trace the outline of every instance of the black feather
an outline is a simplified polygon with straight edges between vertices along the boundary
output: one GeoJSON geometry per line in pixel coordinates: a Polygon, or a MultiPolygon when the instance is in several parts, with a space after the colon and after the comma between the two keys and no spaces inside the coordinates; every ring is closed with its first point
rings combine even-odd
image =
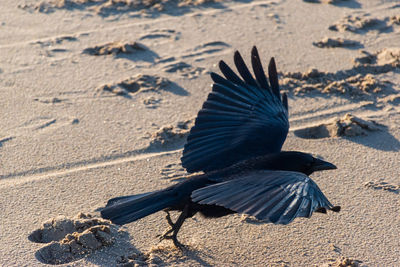
{"type": "Polygon", "coordinates": [[[267,79],[267,78],[264,72],[260,58],[256,47],[254,46],[251,53],[251,58],[253,70],[256,77],[256,79],[259,85],[263,88],[269,91],[270,89],[267,79]]]}
{"type": "Polygon", "coordinates": [[[268,69],[269,78],[272,90],[275,95],[280,99],[280,92],[278,78],[275,61],[273,57],[272,57],[269,64],[268,69]]]}
{"type": "Polygon", "coordinates": [[[243,59],[238,51],[237,50],[234,54],[234,59],[235,65],[238,71],[244,80],[247,84],[255,87],[259,87],[257,83],[251,74],[245,63],[243,59]]]}

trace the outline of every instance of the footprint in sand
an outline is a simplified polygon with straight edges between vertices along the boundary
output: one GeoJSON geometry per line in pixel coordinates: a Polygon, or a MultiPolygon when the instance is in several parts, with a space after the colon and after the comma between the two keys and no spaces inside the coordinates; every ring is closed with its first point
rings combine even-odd
{"type": "Polygon", "coordinates": [[[29,240],[36,243],[50,243],[39,249],[35,254],[37,259],[42,262],[48,264],[63,264],[78,260],[102,248],[113,245],[119,234],[118,226],[112,224],[107,220],[93,217],[90,215],[81,213],[71,219],[64,216],[59,216],[44,223],[42,227],[32,232],[28,237],[29,240]]]}
{"type": "Polygon", "coordinates": [[[366,183],[365,182],[364,186],[370,188],[377,190],[384,190],[389,192],[396,193],[398,194],[400,191],[400,184],[396,185],[392,184],[382,181],[374,182],[375,181],[370,181],[366,183]]]}
{"type": "Polygon", "coordinates": [[[191,79],[196,78],[201,75],[207,74],[210,72],[204,68],[200,67],[196,67],[189,64],[181,60],[183,59],[192,58],[196,61],[200,61],[204,60],[206,56],[225,51],[228,48],[230,48],[230,45],[224,42],[220,41],[213,41],[196,46],[193,48],[186,50],[182,56],[172,57],[159,58],[156,62],[158,64],[165,64],[162,70],[169,73],[176,73],[184,77],[191,79]]]}
{"type": "Polygon", "coordinates": [[[384,129],[384,126],[378,124],[373,121],[367,121],[354,116],[350,114],[346,114],[343,118],[336,118],[329,122],[296,130],[294,132],[295,135],[301,138],[310,139],[317,139],[331,137],[340,137],[344,136],[349,137],[364,135],[366,135],[370,132],[384,129]]]}
{"type": "Polygon", "coordinates": [[[48,57],[53,57],[61,53],[69,52],[70,50],[64,47],[60,46],[61,45],[67,42],[71,42],[78,41],[78,38],[74,36],[64,35],[66,36],[62,36],[49,39],[45,40],[40,40],[34,41],[29,44],[34,45],[38,45],[45,50],[38,52],[42,55],[48,57]]]}
{"type": "Polygon", "coordinates": [[[161,169],[160,173],[163,179],[166,179],[174,181],[178,181],[186,179],[189,175],[186,171],[182,166],[180,162],[178,162],[174,163],[168,164],[161,169]]]}
{"type": "Polygon", "coordinates": [[[35,98],[32,100],[39,102],[39,103],[48,104],[56,104],[64,102],[67,102],[67,99],[64,99],[56,97],[37,97],[39,98],[35,98]]]}
{"type": "Polygon", "coordinates": [[[67,36],[62,36],[54,38],[47,40],[41,40],[35,41],[30,44],[34,45],[37,44],[41,46],[42,47],[46,47],[53,46],[67,42],[71,42],[78,41],[78,38],[74,36],[65,35],[67,36]]]}
{"type": "Polygon", "coordinates": [[[10,136],[6,137],[0,138],[0,149],[3,145],[3,144],[7,142],[12,140],[13,139],[15,138],[13,136],[10,136]]]}
{"type": "Polygon", "coordinates": [[[182,56],[183,60],[185,58],[190,58],[195,57],[195,61],[200,61],[204,59],[204,56],[212,54],[226,50],[226,49],[231,47],[230,45],[222,41],[213,41],[215,42],[210,42],[199,45],[189,50],[186,54],[182,56]]]}
{"type": "Polygon", "coordinates": [[[158,40],[157,39],[177,40],[179,40],[181,35],[181,33],[171,29],[156,29],[158,30],[154,30],[147,34],[143,35],[138,39],[140,40],[144,40],[149,39],[153,42],[158,40]]]}
{"type": "Polygon", "coordinates": [[[64,126],[73,125],[79,123],[79,119],[75,118],[55,118],[43,116],[44,117],[36,117],[14,128],[6,130],[8,132],[6,137],[0,137],[0,147],[6,142],[11,140],[20,136],[30,136],[33,134],[40,134],[45,133],[49,131],[57,129],[64,126]]]}
{"type": "Polygon", "coordinates": [[[159,107],[162,101],[162,99],[160,98],[156,98],[152,96],[150,97],[149,97],[143,100],[143,104],[144,104],[146,108],[151,109],[155,109],[159,107]]]}
{"type": "Polygon", "coordinates": [[[193,79],[196,78],[201,75],[207,74],[210,72],[205,69],[206,68],[199,67],[195,67],[187,63],[180,61],[181,62],[176,62],[169,64],[164,67],[163,66],[163,71],[170,73],[176,73],[180,75],[189,79],[193,79]]]}
{"type": "Polygon", "coordinates": [[[24,133],[28,134],[32,132],[43,130],[54,129],[61,127],[65,125],[75,124],[79,123],[79,119],[75,118],[61,118],[41,117],[36,117],[26,122],[19,127],[18,128],[17,132],[20,133],[24,133]]]}

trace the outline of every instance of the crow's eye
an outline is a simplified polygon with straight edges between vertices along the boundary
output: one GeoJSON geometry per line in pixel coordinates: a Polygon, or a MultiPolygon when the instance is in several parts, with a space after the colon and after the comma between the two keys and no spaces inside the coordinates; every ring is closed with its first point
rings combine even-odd
{"type": "Polygon", "coordinates": [[[312,160],[307,163],[308,168],[309,167],[312,167],[315,163],[316,162],[316,158],[313,157],[312,160]]]}

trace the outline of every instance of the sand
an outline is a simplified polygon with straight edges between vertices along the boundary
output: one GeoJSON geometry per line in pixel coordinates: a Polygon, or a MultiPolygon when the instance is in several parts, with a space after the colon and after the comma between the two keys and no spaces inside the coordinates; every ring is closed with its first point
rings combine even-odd
{"type": "Polygon", "coordinates": [[[44,266],[51,263],[66,266],[320,266],[398,266],[400,262],[400,154],[400,6],[397,1],[371,0],[311,1],[192,1],[21,0],[2,0],[0,15],[0,237],[0,266],[44,266]],[[277,63],[282,90],[288,93],[291,127],[284,149],[310,152],[337,165],[338,170],[316,173],[311,176],[334,205],[342,205],[341,213],[315,214],[309,219],[298,219],[286,226],[266,224],[240,215],[227,216],[218,220],[208,220],[198,216],[186,221],[178,237],[188,248],[182,252],[174,249],[169,241],[159,243],[157,235],[168,229],[164,213],[160,212],[120,228],[100,219],[98,210],[109,198],[126,194],[141,193],[166,187],[187,176],[179,161],[185,139],[197,113],[210,90],[210,71],[218,72],[217,63],[222,59],[232,65],[234,51],[239,49],[247,63],[252,45],[256,45],[265,65],[273,55],[277,63]]]}

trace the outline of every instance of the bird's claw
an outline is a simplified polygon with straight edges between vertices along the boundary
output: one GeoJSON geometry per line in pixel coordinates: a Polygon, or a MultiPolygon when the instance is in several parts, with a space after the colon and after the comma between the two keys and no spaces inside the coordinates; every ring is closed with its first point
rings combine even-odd
{"type": "Polygon", "coordinates": [[[181,243],[178,241],[177,236],[178,232],[186,218],[190,217],[189,216],[189,209],[190,207],[187,203],[175,223],[172,220],[170,214],[168,210],[164,210],[166,213],[166,219],[171,228],[165,232],[162,236],[159,236],[160,242],[165,239],[172,240],[174,244],[177,248],[182,250],[185,246],[181,243]]]}
{"type": "Polygon", "coordinates": [[[165,217],[168,223],[171,227],[171,229],[167,230],[164,234],[156,236],[158,237],[160,242],[164,240],[172,240],[175,246],[180,249],[182,250],[185,246],[177,240],[177,232],[178,232],[181,225],[182,224],[173,223],[169,212],[168,211],[164,211],[166,212],[166,217],[165,217]]]}
{"type": "Polygon", "coordinates": [[[167,237],[171,236],[169,235],[172,231],[173,233],[173,229],[171,229],[165,232],[165,233],[161,235],[157,235],[157,238],[158,236],[160,242],[164,240],[165,239],[171,239],[167,237]]]}
{"type": "Polygon", "coordinates": [[[177,237],[175,233],[171,234],[173,231],[173,229],[171,229],[167,231],[162,235],[158,235],[159,239],[160,242],[164,240],[172,240],[175,246],[176,247],[182,250],[184,247],[185,249],[185,245],[184,245],[177,240],[177,237]]]}

